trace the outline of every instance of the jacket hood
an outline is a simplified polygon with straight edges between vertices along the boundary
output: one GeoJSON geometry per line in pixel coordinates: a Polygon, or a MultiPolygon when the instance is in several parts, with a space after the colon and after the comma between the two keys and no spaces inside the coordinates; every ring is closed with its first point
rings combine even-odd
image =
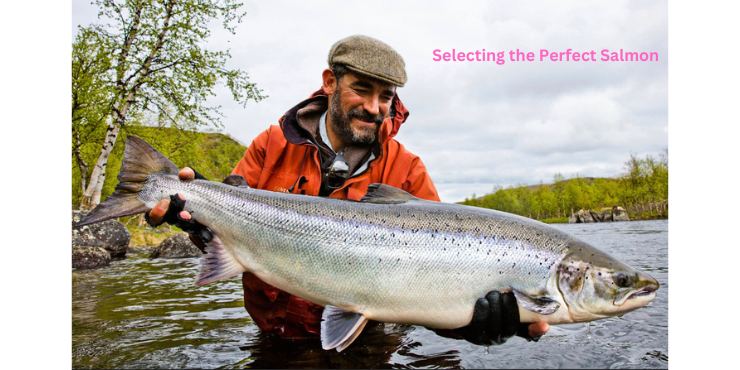
{"type": "MultiPolygon", "coordinates": [[[[280,125],[287,140],[294,144],[304,144],[308,139],[298,139],[306,136],[300,132],[304,130],[296,123],[296,112],[310,103],[320,99],[328,99],[328,95],[321,88],[312,93],[308,99],[298,104],[283,115],[279,120],[280,125]]],[[[395,113],[394,115],[385,119],[379,131],[379,138],[382,145],[395,136],[398,132],[401,126],[407,119],[410,113],[404,106],[396,92],[392,102],[392,106],[395,113]]]]}

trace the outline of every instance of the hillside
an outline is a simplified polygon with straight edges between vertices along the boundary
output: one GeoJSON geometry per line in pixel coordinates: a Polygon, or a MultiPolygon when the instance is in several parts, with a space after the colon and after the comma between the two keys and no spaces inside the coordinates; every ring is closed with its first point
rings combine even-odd
{"type": "Polygon", "coordinates": [[[608,208],[617,205],[627,209],[630,219],[644,219],[667,218],[668,180],[667,150],[658,160],[648,155],[643,159],[632,155],[625,165],[626,172],[612,178],[575,177],[570,179],[565,179],[559,174],[554,175],[554,182],[550,184],[511,186],[505,189],[499,186],[495,187],[492,193],[477,197],[466,198],[461,204],[493,209],[515,214],[547,222],[567,222],[567,217],[581,209],[586,210],[608,208]]]}

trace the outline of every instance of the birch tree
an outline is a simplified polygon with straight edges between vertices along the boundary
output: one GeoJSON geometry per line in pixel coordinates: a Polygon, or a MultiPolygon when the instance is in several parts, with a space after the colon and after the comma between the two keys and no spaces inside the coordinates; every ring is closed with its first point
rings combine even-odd
{"type": "Polygon", "coordinates": [[[226,69],[226,61],[231,57],[228,50],[212,51],[205,48],[210,33],[209,22],[220,20],[223,28],[232,34],[246,13],[238,11],[242,4],[232,0],[94,0],[99,9],[99,19],[105,23],[90,27],[112,59],[106,78],[112,91],[110,110],[100,154],[93,168],[81,202],[81,209],[91,209],[99,203],[108,159],[122,127],[126,125],[127,119],[132,113],[151,112],[157,116],[159,121],[175,127],[195,127],[201,125],[221,126],[220,106],[208,106],[205,99],[214,95],[215,85],[223,82],[229,89],[234,99],[245,106],[249,100],[258,101],[264,98],[259,89],[250,81],[247,73],[239,69],[226,69]]]}
{"type": "Polygon", "coordinates": [[[107,119],[110,114],[113,92],[105,77],[111,66],[110,57],[97,36],[90,28],[81,28],[73,45],[72,52],[72,149],[73,161],[79,171],[81,189],[83,193],[86,189],[85,183],[88,175],[89,165],[83,153],[91,142],[102,141],[107,119]]]}

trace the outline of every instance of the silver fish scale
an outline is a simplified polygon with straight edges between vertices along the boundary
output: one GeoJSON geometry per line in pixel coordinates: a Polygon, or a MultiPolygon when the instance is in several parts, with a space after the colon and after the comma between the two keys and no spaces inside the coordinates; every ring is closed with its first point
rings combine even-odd
{"type": "Polygon", "coordinates": [[[151,176],[138,197],[150,206],[174,193],[186,195],[186,207],[196,220],[211,228],[242,265],[270,284],[320,305],[330,304],[366,314],[370,319],[444,327],[456,327],[468,323],[476,299],[490,291],[512,288],[532,294],[541,292],[556,265],[567,251],[571,236],[520,217],[482,209],[425,201],[411,201],[401,204],[384,204],[357,202],[254,190],[198,180],[183,183],[171,175],[151,176]]]}

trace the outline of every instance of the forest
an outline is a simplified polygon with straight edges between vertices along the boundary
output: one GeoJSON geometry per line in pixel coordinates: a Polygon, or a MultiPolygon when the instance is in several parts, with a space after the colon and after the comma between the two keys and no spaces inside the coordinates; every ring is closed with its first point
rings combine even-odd
{"type": "Polygon", "coordinates": [[[624,172],[613,178],[596,178],[577,176],[566,180],[561,173],[554,174],[553,183],[547,184],[510,186],[506,188],[496,185],[491,193],[477,198],[475,194],[464,200],[461,204],[493,209],[516,214],[545,222],[567,222],[570,215],[581,210],[598,210],[616,205],[626,209],[631,219],[656,219],[668,217],[668,152],[666,148],[657,158],[650,155],[639,157],[633,154],[624,164],[624,172]]]}

